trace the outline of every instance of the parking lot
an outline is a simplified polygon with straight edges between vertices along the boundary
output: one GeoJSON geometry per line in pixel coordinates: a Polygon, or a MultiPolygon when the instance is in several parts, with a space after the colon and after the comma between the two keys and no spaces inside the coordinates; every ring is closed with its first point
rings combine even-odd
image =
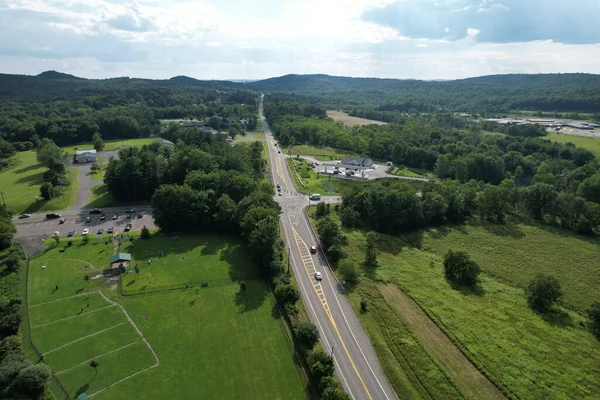
{"type": "Polygon", "coordinates": [[[114,230],[114,234],[118,234],[124,232],[126,224],[132,224],[131,231],[141,230],[144,225],[149,229],[156,229],[151,213],[142,213],[124,214],[117,214],[117,219],[112,219],[114,214],[106,214],[106,220],[102,221],[99,214],[89,215],[90,221],[86,222],[87,216],[80,215],[75,217],[70,218],[66,215],[64,223],[60,224],[58,219],[48,219],[28,224],[24,223],[18,225],[18,232],[17,237],[23,237],[39,235],[45,235],[49,236],[56,232],[62,237],[67,236],[68,232],[74,231],[74,236],[78,236],[82,234],[83,230],[87,228],[90,235],[96,235],[101,228],[105,234],[111,226],[114,230]],[[127,219],[127,215],[131,215],[131,219],[127,219]]]}

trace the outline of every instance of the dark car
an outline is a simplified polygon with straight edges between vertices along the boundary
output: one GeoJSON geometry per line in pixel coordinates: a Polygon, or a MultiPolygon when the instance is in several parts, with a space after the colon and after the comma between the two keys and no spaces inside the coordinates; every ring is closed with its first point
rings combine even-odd
{"type": "Polygon", "coordinates": [[[102,234],[103,232],[103,228],[99,228],[97,232],[97,234],[102,234]]]}
{"type": "Polygon", "coordinates": [[[107,233],[111,234],[114,233],[114,229],[112,226],[108,228],[107,233]]]}
{"type": "Polygon", "coordinates": [[[127,232],[131,230],[132,226],[131,224],[127,224],[124,229],[124,232],[127,232]]]}
{"type": "Polygon", "coordinates": [[[126,213],[134,213],[135,211],[135,209],[130,209],[126,210],[126,213]]]}
{"type": "Polygon", "coordinates": [[[46,213],[46,218],[50,219],[54,219],[62,217],[61,216],[61,215],[57,213],[48,213],[47,215],[46,213]]]}
{"type": "Polygon", "coordinates": [[[32,216],[29,214],[23,214],[18,217],[18,218],[22,219],[26,218],[30,218],[32,216]]]}
{"type": "Polygon", "coordinates": [[[93,214],[102,214],[102,210],[98,208],[94,209],[93,209],[88,213],[93,214]]]}
{"type": "Polygon", "coordinates": [[[143,218],[143,215],[142,214],[138,214],[137,218],[139,219],[143,218]]]}

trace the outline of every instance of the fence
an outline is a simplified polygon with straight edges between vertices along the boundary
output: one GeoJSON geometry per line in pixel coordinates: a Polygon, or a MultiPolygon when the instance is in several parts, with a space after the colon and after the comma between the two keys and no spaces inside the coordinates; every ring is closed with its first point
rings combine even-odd
{"type": "Polygon", "coordinates": [[[181,290],[192,290],[215,287],[239,284],[239,282],[232,281],[231,279],[214,279],[201,281],[197,281],[168,285],[145,287],[137,289],[127,289],[123,283],[122,274],[120,281],[121,291],[122,296],[129,296],[162,292],[181,290]]]}
{"type": "MultiPolygon", "coordinates": [[[[30,262],[29,258],[22,244],[19,243],[25,255],[27,263],[26,265],[25,280],[24,284],[25,286],[25,309],[26,319],[21,325],[22,333],[22,337],[27,339],[26,343],[29,347],[39,358],[38,362],[42,362],[47,365],[46,361],[43,358],[43,354],[37,349],[32,340],[28,301],[28,282],[30,262]]],[[[67,390],[58,379],[53,372],[52,372],[50,385],[60,389],[65,399],[70,400],[71,398],[67,390]]]]}

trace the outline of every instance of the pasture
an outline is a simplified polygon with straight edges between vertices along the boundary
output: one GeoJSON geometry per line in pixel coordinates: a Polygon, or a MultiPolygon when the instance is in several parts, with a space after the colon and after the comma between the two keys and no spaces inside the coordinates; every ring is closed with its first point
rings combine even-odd
{"type": "Polygon", "coordinates": [[[64,195],[56,197],[51,200],[44,200],[40,195],[40,187],[43,182],[42,178],[46,168],[37,163],[35,150],[17,153],[15,162],[8,168],[0,172],[0,191],[2,191],[3,197],[8,209],[13,210],[16,214],[49,211],[57,211],[71,207],[76,201],[79,179],[79,174],[78,170],[74,168],[70,168],[70,186],[66,187],[64,195]]]}
{"type": "Polygon", "coordinates": [[[123,291],[138,292],[141,287],[162,287],[179,283],[180,290],[128,296],[120,295],[121,284],[113,279],[97,276],[108,264],[108,257],[115,252],[114,244],[91,236],[87,244],[78,236],[68,248],[65,240],[31,260],[28,280],[30,328],[33,342],[57,377],[73,398],[84,392],[99,399],[142,398],[177,398],[234,399],[247,396],[281,399],[301,399],[306,397],[301,373],[296,364],[285,326],[274,305],[271,293],[261,280],[255,279],[257,272],[242,249],[239,237],[209,233],[176,237],[156,236],[121,243],[121,251],[132,253],[131,274],[124,275],[123,291]],[[220,286],[182,288],[186,281],[203,281],[208,278],[221,280],[220,286]],[[246,293],[240,291],[239,279],[247,279],[246,293]],[[96,369],[89,365],[91,359],[99,362],[96,369]],[[139,273],[132,272],[135,263],[140,264],[139,273]]]}
{"type": "Polygon", "coordinates": [[[352,127],[353,126],[362,126],[375,124],[376,125],[385,125],[388,123],[380,121],[372,120],[356,117],[351,116],[344,112],[336,110],[328,110],[326,115],[336,121],[342,122],[344,125],[352,127]]]}
{"type": "MultiPolygon", "coordinates": [[[[379,267],[374,274],[363,276],[363,282],[349,298],[358,311],[360,298],[367,295],[374,309],[394,308],[401,318],[406,308],[389,288],[395,285],[411,297],[479,370],[506,393],[519,398],[583,398],[600,392],[599,373],[600,343],[580,323],[585,319],[579,314],[566,308],[548,316],[537,315],[528,308],[522,286],[537,272],[553,273],[562,281],[566,304],[581,310],[600,294],[597,278],[600,267],[597,260],[598,244],[566,233],[510,221],[505,227],[474,222],[465,226],[407,234],[397,237],[379,234],[377,239],[379,267]],[[442,262],[444,253],[450,248],[467,251],[483,268],[481,282],[475,290],[455,289],[444,279],[442,262]]],[[[402,336],[389,329],[390,319],[371,317],[374,329],[367,329],[376,348],[385,354],[394,355],[402,336]],[[387,338],[375,335],[378,331],[387,334],[387,338]]],[[[358,263],[364,259],[365,231],[349,230],[348,258],[358,263]]],[[[396,362],[401,363],[405,358],[395,355],[396,362]]]]}
{"type": "Polygon", "coordinates": [[[547,138],[553,141],[561,143],[572,143],[577,146],[588,150],[595,154],[596,158],[600,160],[600,137],[591,137],[571,135],[554,133],[548,133],[547,138]]]}

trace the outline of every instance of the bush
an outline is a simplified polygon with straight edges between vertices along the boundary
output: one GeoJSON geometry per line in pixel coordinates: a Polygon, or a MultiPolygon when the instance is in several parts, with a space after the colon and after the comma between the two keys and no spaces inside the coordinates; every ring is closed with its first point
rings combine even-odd
{"type": "Polygon", "coordinates": [[[16,335],[12,335],[4,338],[0,343],[0,360],[9,355],[15,353],[19,353],[21,349],[22,343],[20,336],[16,335]]]}
{"type": "Polygon", "coordinates": [[[453,250],[450,250],[445,254],[443,263],[445,276],[448,280],[462,285],[473,286],[477,283],[478,277],[481,271],[480,268],[476,262],[470,259],[468,253],[461,251],[454,252],[453,250]]]}
{"type": "Polygon", "coordinates": [[[319,333],[316,326],[310,322],[300,322],[295,328],[295,332],[299,342],[303,348],[311,350],[317,342],[319,338],[319,333]]]}
{"type": "Polygon", "coordinates": [[[359,273],[356,267],[355,263],[346,259],[341,261],[338,268],[338,272],[346,283],[353,285],[357,283],[359,279],[359,273]]]}
{"type": "Polygon", "coordinates": [[[562,296],[562,292],[559,281],[555,277],[542,274],[538,274],[530,283],[526,289],[527,300],[530,307],[534,310],[543,313],[549,311],[552,306],[559,302],[559,301],[562,296]]]}
{"type": "Polygon", "coordinates": [[[20,314],[21,300],[19,299],[13,299],[6,302],[0,303],[0,336],[3,337],[17,334],[18,332],[21,321],[21,312],[20,314]]]}
{"type": "Polygon", "coordinates": [[[150,232],[148,228],[144,225],[141,231],[141,238],[143,239],[147,239],[151,237],[150,232]]]}
{"type": "Polygon", "coordinates": [[[292,286],[288,284],[283,284],[285,285],[280,285],[275,288],[275,296],[278,301],[283,305],[288,304],[295,304],[299,297],[298,291],[292,286]]]}
{"type": "Polygon", "coordinates": [[[40,363],[38,364],[29,366],[21,370],[16,377],[14,385],[22,392],[38,398],[45,390],[47,386],[48,380],[51,376],[51,372],[49,368],[46,364],[40,363]]]}
{"type": "Polygon", "coordinates": [[[18,352],[19,353],[9,354],[7,355],[0,366],[0,387],[6,387],[12,383],[13,383],[15,379],[21,370],[29,366],[29,362],[27,361],[22,353],[18,352]]]}
{"type": "Polygon", "coordinates": [[[3,260],[2,264],[4,264],[7,272],[15,272],[19,267],[21,259],[16,256],[17,255],[11,254],[3,260]]]}
{"type": "Polygon", "coordinates": [[[591,306],[587,311],[588,315],[590,319],[590,327],[593,334],[600,340],[600,302],[594,302],[591,306]]]}
{"type": "Polygon", "coordinates": [[[363,299],[362,299],[360,303],[361,312],[364,313],[368,311],[368,304],[367,300],[363,299]]]}
{"type": "Polygon", "coordinates": [[[324,386],[327,386],[327,378],[333,377],[334,369],[334,364],[333,359],[322,350],[320,349],[311,351],[307,358],[309,370],[314,379],[319,383],[320,390],[324,390],[324,386]]]}

